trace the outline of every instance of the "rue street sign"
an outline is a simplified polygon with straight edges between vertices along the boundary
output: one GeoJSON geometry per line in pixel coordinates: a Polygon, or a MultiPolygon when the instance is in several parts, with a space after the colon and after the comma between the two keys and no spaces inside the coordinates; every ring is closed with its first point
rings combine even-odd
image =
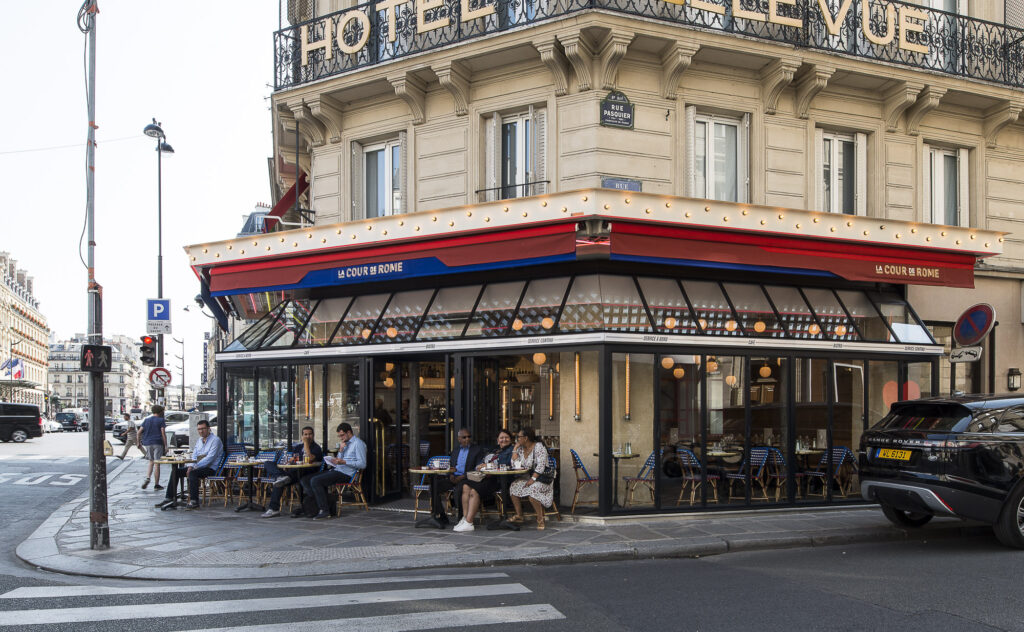
{"type": "Polygon", "coordinates": [[[172,334],[171,320],[170,299],[147,299],[147,324],[146,333],[150,335],[159,334],[172,334]]]}
{"type": "Polygon", "coordinates": [[[169,370],[163,367],[155,367],[149,374],[149,382],[154,388],[161,389],[167,387],[171,382],[171,374],[169,370]]]}
{"type": "Polygon", "coordinates": [[[971,346],[969,347],[959,347],[952,350],[949,357],[949,361],[952,363],[972,362],[980,359],[982,355],[982,346],[971,346]]]}
{"type": "Polygon", "coordinates": [[[962,347],[968,347],[981,342],[994,326],[996,319],[995,309],[990,305],[985,303],[980,303],[965,310],[956,322],[953,328],[953,338],[962,347]]]}
{"type": "Polygon", "coordinates": [[[111,370],[112,356],[112,348],[109,346],[95,345],[83,345],[81,349],[80,362],[80,370],[92,372],[107,372],[111,370]]]}
{"type": "Polygon", "coordinates": [[[600,125],[610,127],[626,129],[634,129],[634,105],[630,103],[629,99],[621,92],[613,90],[600,102],[600,125]]]}

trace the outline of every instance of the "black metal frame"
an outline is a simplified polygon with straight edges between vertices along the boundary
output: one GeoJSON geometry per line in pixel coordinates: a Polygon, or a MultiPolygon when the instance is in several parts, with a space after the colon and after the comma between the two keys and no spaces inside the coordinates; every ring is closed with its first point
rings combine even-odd
{"type": "MultiPolygon", "coordinates": [[[[880,3],[867,0],[853,0],[835,35],[831,35],[816,0],[796,0],[794,4],[779,4],[777,8],[780,17],[801,20],[801,27],[735,17],[730,5],[720,14],[661,0],[469,0],[471,11],[494,5],[493,14],[466,22],[461,20],[462,0],[444,0],[443,5],[425,12],[424,20],[434,22],[447,17],[449,25],[419,33],[416,15],[412,1],[394,8],[395,35],[389,34],[388,13],[376,10],[377,2],[367,2],[279,30],[275,34],[274,90],[292,88],[314,81],[523,26],[562,18],[584,11],[599,11],[630,15],[687,28],[740,35],[801,47],[1020,87],[1024,85],[1024,30],[895,0],[880,3]],[[899,47],[898,16],[893,27],[894,38],[886,45],[871,44],[862,31],[862,10],[869,9],[872,32],[886,34],[886,7],[924,12],[923,32],[907,31],[907,43],[928,46],[930,53],[918,53],[899,47]],[[301,29],[306,28],[308,41],[314,43],[324,40],[326,21],[330,20],[335,38],[329,60],[322,49],[309,52],[309,64],[301,66],[301,29]],[[364,34],[360,20],[348,19],[342,32],[337,32],[341,16],[357,11],[367,18],[370,32],[364,34]],[[355,54],[342,53],[335,42],[339,36],[349,47],[366,36],[366,44],[355,54]]],[[[763,0],[740,0],[743,9],[767,15],[767,3],[763,0]]]]}

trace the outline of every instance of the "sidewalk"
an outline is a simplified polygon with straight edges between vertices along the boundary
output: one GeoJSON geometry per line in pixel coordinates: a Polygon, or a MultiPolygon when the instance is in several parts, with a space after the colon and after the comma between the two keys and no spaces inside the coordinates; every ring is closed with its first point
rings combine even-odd
{"type": "Polygon", "coordinates": [[[521,532],[489,531],[480,527],[469,533],[414,528],[411,513],[344,507],[342,518],[316,522],[284,516],[262,520],[256,512],[238,513],[215,503],[198,511],[161,511],[152,507],[164,493],[139,489],[146,463],[128,460],[109,475],[110,550],[90,551],[88,494],[62,506],[17,548],[17,555],[27,563],[47,570],[85,576],[173,580],[200,577],[211,579],[290,577],[436,567],[462,567],[519,564],[551,564],[610,560],[708,556],[736,551],[830,545],[860,542],[961,536],[989,533],[988,527],[951,519],[936,519],[923,529],[907,531],[893,527],[876,507],[806,511],[754,512],[575,521],[565,513],[562,523],[550,518],[544,531],[534,529],[529,518],[521,532]]]}

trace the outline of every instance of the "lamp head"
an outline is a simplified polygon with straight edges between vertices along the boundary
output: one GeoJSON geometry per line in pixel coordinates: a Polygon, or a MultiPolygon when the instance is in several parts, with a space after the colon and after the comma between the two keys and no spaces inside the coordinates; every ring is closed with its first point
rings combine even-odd
{"type": "Polygon", "coordinates": [[[162,153],[166,153],[173,154],[174,150],[167,142],[161,141],[159,144],[158,150],[162,153]]]}
{"type": "Polygon", "coordinates": [[[197,294],[194,298],[194,302],[195,302],[197,306],[201,308],[205,306],[205,303],[203,298],[201,294],[197,294]]]}
{"type": "Polygon", "coordinates": [[[163,139],[165,135],[162,129],[161,124],[157,122],[155,118],[153,118],[152,123],[147,125],[143,130],[145,135],[154,138],[163,139]]]}

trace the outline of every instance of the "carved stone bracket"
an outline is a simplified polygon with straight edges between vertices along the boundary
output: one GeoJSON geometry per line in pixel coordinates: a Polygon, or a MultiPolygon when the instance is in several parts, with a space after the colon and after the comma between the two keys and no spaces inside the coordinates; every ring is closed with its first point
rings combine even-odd
{"type": "Polygon", "coordinates": [[[883,114],[888,132],[894,132],[898,130],[900,118],[906,109],[914,104],[923,88],[924,84],[913,82],[900,82],[885,94],[883,104],[883,114]]]}
{"type": "Polygon", "coordinates": [[[694,55],[698,52],[700,45],[696,43],[677,41],[670,45],[662,56],[662,81],[661,90],[663,98],[675,100],[677,96],[680,79],[691,63],[694,55]]]}
{"type": "Polygon", "coordinates": [[[835,72],[835,67],[822,65],[814,65],[797,80],[796,87],[796,112],[800,119],[808,119],[811,103],[816,95],[827,86],[828,81],[835,72]]]}
{"type": "Polygon", "coordinates": [[[308,139],[311,146],[316,147],[326,144],[326,126],[313,116],[309,107],[304,103],[300,101],[295,102],[289,102],[288,106],[298,124],[300,133],[308,139]]]}
{"type": "Polygon", "coordinates": [[[468,114],[468,106],[470,99],[470,71],[456,60],[449,60],[432,68],[442,86],[452,95],[455,105],[454,111],[459,117],[468,114]]]}
{"type": "Polygon", "coordinates": [[[919,134],[919,126],[925,115],[936,108],[942,98],[946,93],[948,89],[929,85],[925,87],[918,97],[917,101],[907,110],[907,134],[915,136],[919,134]]]}
{"type": "Polygon", "coordinates": [[[986,140],[986,147],[991,148],[995,147],[998,134],[1008,125],[1018,120],[1021,113],[1024,108],[1024,101],[1003,101],[986,111],[985,115],[983,132],[986,140]]]}
{"type": "Polygon", "coordinates": [[[761,85],[762,99],[766,114],[776,114],[778,102],[782,92],[792,81],[794,75],[800,64],[797,60],[777,59],[766,66],[761,72],[761,85]]]}
{"type": "Polygon", "coordinates": [[[341,105],[328,95],[320,94],[304,100],[311,114],[324,126],[328,143],[340,143],[342,132],[342,112],[341,105]]]}
{"type": "Polygon", "coordinates": [[[551,37],[550,39],[534,41],[532,45],[539,53],[542,61],[551,73],[554,83],[556,96],[563,96],[568,93],[569,62],[559,46],[556,37],[551,37]]]}
{"type": "Polygon", "coordinates": [[[415,126],[424,123],[426,118],[425,105],[425,84],[409,72],[399,75],[391,76],[387,79],[392,85],[397,96],[406,102],[412,114],[412,121],[415,126]]]}
{"type": "Polygon", "coordinates": [[[591,67],[593,60],[593,52],[590,46],[578,31],[558,37],[562,44],[566,55],[572,66],[577,80],[578,91],[586,91],[592,88],[591,67]]]}
{"type": "Polygon", "coordinates": [[[601,79],[602,88],[611,90],[616,88],[618,66],[627,51],[629,45],[635,37],[635,33],[612,30],[600,45],[599,59],[600,69],[598,75],[601,79]]]}

